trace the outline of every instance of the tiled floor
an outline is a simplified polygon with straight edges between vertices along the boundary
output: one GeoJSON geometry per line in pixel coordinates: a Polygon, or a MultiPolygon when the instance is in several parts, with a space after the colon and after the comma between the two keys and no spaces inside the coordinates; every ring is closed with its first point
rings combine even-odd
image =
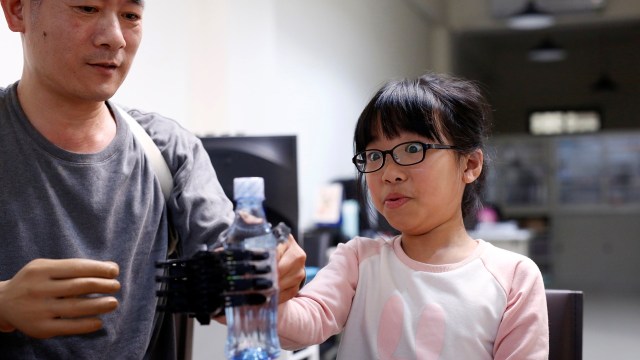
{"type": "Polygon", "coordinates": [[[584,297],[584,315],[583,360],[633,360],[640,359],[640,294],[607,295],[595,293],[585,292],[584,297]]]}

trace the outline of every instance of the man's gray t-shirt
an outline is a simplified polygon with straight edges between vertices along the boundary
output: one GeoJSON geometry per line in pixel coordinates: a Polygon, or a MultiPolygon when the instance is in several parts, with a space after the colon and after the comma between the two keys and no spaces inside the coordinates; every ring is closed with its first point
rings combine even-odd
{"type": "MultiPolygon", "coordinates": [[[[166,259],[168,240],[168,217],[179,234],[179,249],[185,257],[193,254],[202,243],[213,243],[233,219],[232,204],[221,189],[208,156],[199,139],[173,121],[157,114],[128,110],[129,114],[141,124],[160,149],[173,175],[174,187],[166,204],[158,181],[141,145],[137,142],[125,121],[116,115],[117,132],[114,139],[106,148],[96,154],[79,154],[66,151],[50,143],[31,125],[18,102],[17,83],[5,89],[0,88],[0,236],[2,243],[0,253],[0,282],[10,279],[28,262],[37,258],[83,258],[114,261],[119,264],[121,289],[117,295],[119,306],[115,312],[101,316],[105,328],[89,335],[59,337],[43,340],[33,339],[17,331],[0,334],[0,357],[10,359],[142,359],[148,348],[152,336],[156,303],[155,262],[166,259]]],[[[172,341],[158,341],[154,353],[163,353],[171,359],[174,348],[172,341]]]]}

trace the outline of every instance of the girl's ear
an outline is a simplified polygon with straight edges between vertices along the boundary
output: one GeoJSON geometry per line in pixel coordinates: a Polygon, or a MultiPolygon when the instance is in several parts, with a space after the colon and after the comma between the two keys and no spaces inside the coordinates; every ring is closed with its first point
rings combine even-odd
{"type": "Polygon", "coordinates": [[[0,0],[4,13],[7,24],[10,30],[14,32],[19,32],[24,33],[25,29],[24,18],[24,2],[29,0],[0,0]]]}
{"type": "Polygon", "coordinates": [[[463,181],[468,184],[476,180],[480,175],[482,171],[483,164],[484,158],[483,153],[481,149],[477,149],[471,153],[465,156],[465,164],[466,166],[463,175],[463,181]]]}

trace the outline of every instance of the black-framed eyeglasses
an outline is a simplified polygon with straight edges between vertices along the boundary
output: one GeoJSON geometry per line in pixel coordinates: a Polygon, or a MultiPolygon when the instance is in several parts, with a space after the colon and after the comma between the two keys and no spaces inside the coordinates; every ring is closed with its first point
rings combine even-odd
{"type": "Polygon", "coordinates": [[[391,155],[392,158],[395,163],[402,166],[408,166],[420,163],[425,159],[426,151],[430,149],[448,149],[459,150],[459,147],[451,145],[435,144],[430,144],[416,141],[412,141],[399,144],[388,150],[371,149],[360,152],[355,155],[352,160],[358,171],[362,173],[371,173],[379,170],[384,166],[387,154],[391,155]]]}

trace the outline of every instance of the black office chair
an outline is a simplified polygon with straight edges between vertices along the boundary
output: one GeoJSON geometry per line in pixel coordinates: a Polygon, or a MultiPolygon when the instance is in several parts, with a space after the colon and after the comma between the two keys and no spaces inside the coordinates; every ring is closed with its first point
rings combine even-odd
{"type": "Polygon", "coordinates": [[[546,294],[549,323],[549,335],[550,345],[549,360],[582,360],[583,331],[583,291],[546,289],[546,294]]]}

